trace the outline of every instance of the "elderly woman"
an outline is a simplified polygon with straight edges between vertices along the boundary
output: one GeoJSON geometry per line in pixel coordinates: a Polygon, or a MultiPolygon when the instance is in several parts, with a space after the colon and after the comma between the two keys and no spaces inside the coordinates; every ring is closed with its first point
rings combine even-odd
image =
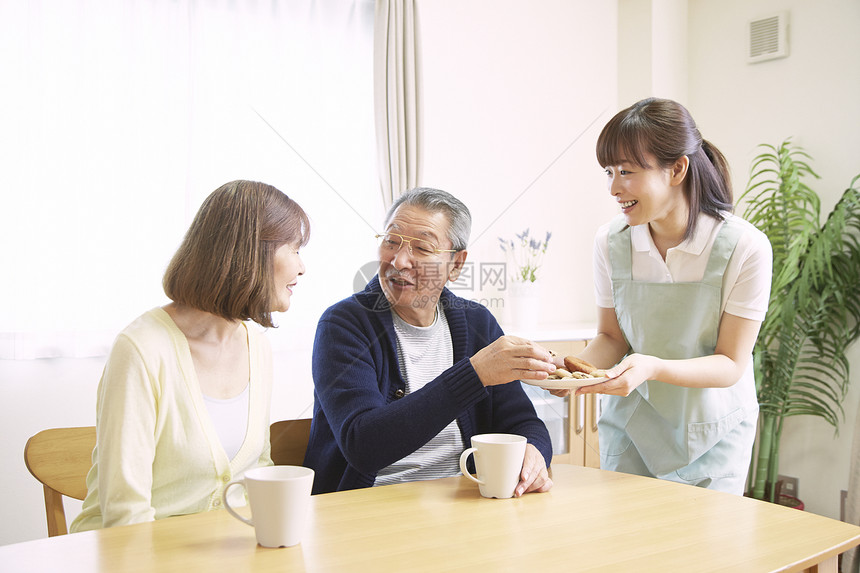
{"type": "Polygon", "coordinates": [[[442,190],[419,188],[402,195],[389,210],[379,248],[380,270],[363,291],[330,307],[319,320],[313,354],[314,414],[305,464],[316,471],[314,493],[318,493],[458,475],[458,458],[473,435],[494,432],[521,434],[529,441],[516,496],[532,491],[548,491],[552,485],[547,470],[552,455],[549,435],[519,383],[509,384],[523,378],[541,380],[556,369],[549,352],[525,340],[506,336],[485,307],[452,294],[444,285],[456,279],[466,259],[471,217],[466,205],[442,190]]]}
{"type": "Polygon", "coordinates": [[[98,387],[97,414],[97,443],[87,480],[88,492],[81,513],[71,525],[71,532],[135,523],[218,508],[224,486],[253,467],[271,465],[268,420],[272,378],[270,348],[260,332],[243,321],[251,320],[264,327],[273,327],[271,312],[288,310],[294,285],[305,269],[297,250],[308,241],[309,221],[301,207],[272,185],[238,180],[218,188],[205,200],[165,273],[162,286],[172,303],[146,312],[118,335],[98,387]]]}

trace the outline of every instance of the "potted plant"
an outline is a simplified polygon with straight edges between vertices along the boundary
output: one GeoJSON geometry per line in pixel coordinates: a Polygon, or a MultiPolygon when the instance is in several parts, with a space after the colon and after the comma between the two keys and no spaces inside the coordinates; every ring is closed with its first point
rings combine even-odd
{"type": "Polygon", "coordinates": [[[546,252],[552,233],[548,231],[543,241],[530,237],[528,227],[523,233],[515,234],[516,240],[509,240],[499,237],[500,247],[513,264],[513,272],[510,276],[511,281],[515,283],[534,283],[537,279],[537,272],[540,267],[543,256],[546,252]]]}
{"type": "Polygon", "coordinates": [[[837,430],[849,381],[849,365],[845,351],[860,335],[860,194],[857,187],[859,176],[855,177],[822,225],[819,196],[804,182],[809,177],[818,177],[806,161],[812,157],[786,139],[779,146],[763,145],[764,151],[753,160],[749,185],[738,201],[747,201],[743,217],[767,234],[772,244],[774,256],[773,279],[768,311],[762,325],[754,352],[757,391],[760,408],[757,451],[752,460],[748,496],[778,502],[777,483],[780,441],[785,419],[790,416],[811,415],[824,419],[837,430]]]}
{"type": "Polygon", "coordinates": [[[531,236],[528,228],[520,234],[515,234],[515,239],[506,239],[499,237],[500,248],[505,254],[508,260],[508,275],[506,304],[510,305],[509,317],[516,326],[526,329],[533,328],[537,322],[539,313],[540,297],[537,281],[537,274],[547,249],[552,233],[548,231],[544,239],[540,240],[531,236]]]}

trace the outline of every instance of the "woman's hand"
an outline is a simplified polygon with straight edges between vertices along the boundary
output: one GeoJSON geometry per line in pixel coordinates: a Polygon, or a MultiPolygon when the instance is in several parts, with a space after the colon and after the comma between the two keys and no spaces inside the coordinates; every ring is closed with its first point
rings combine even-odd
{"type": "MultiPolygon", "coordinates": [[[[605,368],[619,362],[630,349],[618,323],[617,315],[614,308],[608,308],[598,307],[598,322],[597,335],[589,342],[583,351],[574,355],[600,368],[605,368]]],[[[567,389],[550,390],[551,394],[560,397],[568,396],[572,392],[567,389]]],[[[559,357],[560,367],[564,367],[563,358],[559,357]]],[[[617,367],[612,369],[614,373],[617,367]]]]}
{"type": "Polygon", "coordinates": [[[519,497],[526,493],[535,492],[545,492],[550,490],[553,484],[552,480],[550,479],[544,458],[537,448],[531,444],[527,444],[519,483],[515,489],[514,493],[515,497],[519,497]]]}
{"type": "Polygon", "coordinates": [[[512,336],[502,336],[476,353],[470,360],[475,370],[484,386],[490,386],[509,383],[515,380],[527,379],[532,380],[545,380],[549,374],[556,370],[552,357],[549,351],[528,340],[512,336]]]}
{"type": "Polygon", "coordinates": [[[647,380],[658,379],[658,374],[663,360],[653,356],[638,354],[632,354],[610,369],[606,370],[607,381],[600,383],[582,387],[576,390],[576,395],[583,394],[598,393],[623,396],[627,396],[637,387],[647,380]]]}

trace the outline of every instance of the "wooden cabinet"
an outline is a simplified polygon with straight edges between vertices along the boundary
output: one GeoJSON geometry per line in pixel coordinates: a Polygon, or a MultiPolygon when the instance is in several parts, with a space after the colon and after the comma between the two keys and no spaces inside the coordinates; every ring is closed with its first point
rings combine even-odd
{"type": "MultiPolygon", "coordinates": [[[[600,399],[599,395],[593,394],[585,396],[570,396],[564,399],[564,434],[566,438],[567,452],[557,453],[553,456],[553,463],[564,463],[595,468],[599,468],[600,462],[597,423],[599,415],[600,399]]],[[[580,352],[587,344],[586,340],[544,341],[536,340],[543,346],[561,356],[566,356],[580,352]]]]}
{"type": "Polygon", "coordinates": [[[553,461],[596,468],[600,468],[600,460],[597,421],[599,417],[599,395],[591,394],[587,396],[581,395],[569,399],[569,420],[573,421],[569,424],[568,439],[570,450],[568,454],[561,454],[553,456],[553,461]]]}

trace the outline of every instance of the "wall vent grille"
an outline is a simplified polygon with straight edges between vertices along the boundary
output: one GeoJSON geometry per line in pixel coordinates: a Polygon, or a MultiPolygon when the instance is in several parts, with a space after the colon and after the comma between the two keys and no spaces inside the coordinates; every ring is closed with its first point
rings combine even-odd
{"type": "Polygon", "coordinates": [[[788,12],[781,12],[749,21],[748,57],[747,61],[751,63],[786,57],[788,53],[787,31],[788,25],[788,12]]]}

